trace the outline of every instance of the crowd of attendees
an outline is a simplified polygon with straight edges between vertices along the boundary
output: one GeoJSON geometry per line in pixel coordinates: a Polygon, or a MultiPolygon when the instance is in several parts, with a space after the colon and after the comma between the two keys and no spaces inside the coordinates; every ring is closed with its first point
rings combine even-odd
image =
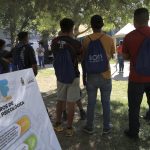
{"type": "MultiPolygon", "coordinates": [[[[65,130],[66,136],[70,137],[74,135],[75,131],[73,127],[73,123],[76,103],[79,108],[81,119],[87,121],[82,131],[89,134],[94,134],[94,122],[97,94],[98,90],[100,90],[101,100],[103,111],[103,130],[102,135],[110,134],[113,127],[111,120],[110,98],[112,89],[111,70],[109,61],[113,56],[116,51],[113,39],[108,35],[102,31],[104,24],[103,18],[99,15],[93,15],[90,22],[93,33],[87,36],[83,39],[82,43],[75,39],[73,34],[74,26],[74,21],[69,18],[65,18],[60,21],[60,25],[61,31],[57,37],[53,39],[51,47],[54,58],[54,62],[53,64],[57,80],[57,93],[56,116],[56,121],[54,125],[55,132],[61,132],[65,130]],[[79,61],[81,61],[83,73],[83,83],[86,88],[88,97],[87,110],[86,112],[83,108],[81,99],[82,95],[80,87],[80,74],[78,66],[79,61]],[[66,128],[62,124],[62,120],[67,121],[66,128]]],[[[150,107],[150,60],[149,62],[150,54],[150,27],[148,26],[149,16],[149,11],[145,8],[138,8],[134,13],[134,25],[136,29],[128,34],[120,43],[117,49],[117,54],[119,65],[119,72],[123,74],[124,68],[124,60],[130,60],[130,72],[128,86],[128,95],[129,117],[129,128],[123,132],[128,138],[138,138],[140,125],[139,119],[140,107],[144,93],[146,93],[149,105],[150,107]]],[[[38,70],[34,49],[29,43],[28,36],[28,32],[22,32],[18,34],[18,44],[9,52],[5,51],[5,41],[0,38],[0,74],[30,68],[32,68],[36,77],[38,70]]],[[[39,47],[37,50],[40,67],[45,67],[44,62],[44,49],[42,43],[39,43],[39,47]]],[[[146,114],[145,119],[150,120],[150,109],[146,114]]]]}

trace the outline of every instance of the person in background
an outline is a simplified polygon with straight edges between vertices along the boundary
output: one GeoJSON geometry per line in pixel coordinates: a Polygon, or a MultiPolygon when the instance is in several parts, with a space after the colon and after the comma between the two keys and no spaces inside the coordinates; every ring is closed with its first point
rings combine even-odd
{"type": "Polygon", "coordinates": [[[18,39],[19,43],[12,49],[12,54],[14,69],[14,71],[21,70],[25,69],[32,68],[35,75],[37,75],[38,72],[36,59],[35,54],[33,47],[29,44],[29,41],[28,32],[20,32],[18,35],[18,39]]]}
{"type": "Polygon", "coordinates": [[[128,86],[128,93],[129,121],[129,128],[124,131],[124,133],[127,137],[136,139],[139,138],[139,132],[140,124],[139,119],[140,107],[143,97],[144,92],[147,92],[149,98],[150,94],[150,75],[146,74],[147,71],[150,71],[143,68],[139,69],[138,70],[139,66],[136,65],[138,64],[140,59],[140,67],[141,63],[147,65],[144,67],[149,67],[150,65],[144,62],[145,58],[149,60],[146,55],[140,55],[143,51],[146,52],[147,50],[147,46],[150,42],[146,44],[145,49],[141,49],[145,43],[145,39],[150,36],[150,28],[148,25],[149,17],[149,13],[147,9],[145,8],[138,8],[134,13],[134,25],[136,29],[128,34],[126,36],[123,43],[123,53],[124,59],[129,60],[130,60],[130,72],[128,86]],[[139,72],[144,71],[145,73],[140,74],[142,73],[139,72]],[[137,58],[141,57],[138,60],[137,58]]]}
{"type": "MultiPolygon", "coordinates": [[[[116,73],[118,70],[118,64],[117,51],[114,55],[115,64],[114,66],[116,69],[116,73]]],[[[120,45],[116,44],[116,48],[120,45]]]]}
{"type": "Polygon", "coordinates": [[[37,51],[38,55],[38,59],[40,68],[43,68],[41,67],[45,68],[44,57],[45,50],[43,46],[43,43],[41,42],[39,42],[39,46],[36,51],[37,51]]]}
{"type": "Polygon", "coordinates": [[[102,28],[104,25],[102,17],[98,15],[94,15],[91,19],[91,26],[93,30],[93,34],[90,35],[85,38],[82,43],[84,52],[84,62],[86,62],[90,65],[85,65],[85,70],[87,74],[87,78],[86,78],[84,73],[84,78],[87,90],[88,97],[87,114],[87,121],[86,125],[83,129],[83,131],[89,134],[93,134],[94,132],[94,117],[97,93],[98,89],[100,90],[101,95],[101,99],[103,110],[103,135],[111,132],[112,125],[110,123],[110,97],[112,88],[111,73],[110,68],[109,59],[113,58],[113,54],[115,53],[115,46],[112,38],[104,33],[102,32],[102,28]],[[105,66],[100,66],[103,62],[107,62],[103,65],[105,66]],[[101,68],[105,68],[102,71],[101,68]]]}
{"type": "Polygon", "coordinates": [[[64,19],[60,21],[61,32],[61,36],[59,36],[52,41],[52,45],[51,45],[53,56],[54,54],[54,67],[57,80],[57,98],[58,100],[56,106],[56,122],[54,126],[55,131],[58,132],[62,132],[64,129],[61,122],[62,118],[62,113],[64,109],[64,106],[66,106],[67,116],[67,121],[66,136],[69,137],[73,136],[75,131],[73,127],[73,122],[76,102],[80,99],[80,88],[79,79],[80,73],[78,67],[78,56],[81,55],[81,46],[80,42],[74,39],[73,38],[73,33],[74,23],[71,19],[67,18],[64,18],[64,19]]]}
{"type": "Polygon", "coordinates": [[[119,65],[119,73],[123,73],[124,69],[124,60],[122,52],[122,49],[123,41],[121,41],[120,40],[119,45],[117,48],[117,57],[119,65]]]}
{"type": "Polygon", "coordinates": [[[5,41],[1,39],[0,40],[0,74],[4,73],[8,73],[9,71],[9,66],[11,57],[11,53],[5,50],[5,41]]]}

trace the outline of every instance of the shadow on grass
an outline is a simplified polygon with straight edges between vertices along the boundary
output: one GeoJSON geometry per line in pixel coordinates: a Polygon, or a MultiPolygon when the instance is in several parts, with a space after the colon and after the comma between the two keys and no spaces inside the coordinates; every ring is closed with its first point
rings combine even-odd
{"type": "Polygon", "coordinates": [[[128,77],[123,77],[123,74],[121,73],[117,75],[112,78],[113,80],[118,81],[128,81],[128,77]]]}
{"type": "MultiPolygon", "coordinates": [[[[64,136],[64,132],[60,134],[57,134],[58,139],[61,145],[63,150],[148,150],[149,148],[150,142],[150,138],[149,134],[150,130],[149,127],[150,125],[145,122],[145,121],[141,119],[142,130],[140,133],[140,140],[137,141],[131,140],[127,138],[123,135],[123,132],[126,127],[128,127],[128,106],[116,100],[112,100],[111,103],[111,111],[112,113],[111,118],[113,126],[113,129],[111,134],[107,136],[103,136],[101,135],[102,131],[102,124],[103,120],[102,113],[102,109],[100,101],[97,102],[96,110],[95,115],[95,133],[92,135],[88,135],[82,132],[82,129],[85,124],[85,121],[80,121],[78,112],[75,113],[74,125],[76,129],[76,131],[75,136],[74,136],[70,138],[64,136]]],[[[48,108],[53,120],[55,117],[54,113],[55,113],[55,112],[56,89],[50,93],[53,93],[46,96],[45,93],[41,94],[45,96],[44,99],[45,103],[48,108]]],[[[83,100],[84,107],[86,107],[86,103],[87,99],[84,95],[86,94],[85,90],[82,90],[83,95],[84,99],[83,100]]],[[[145,112],[145,108],[142,108],[142,112],[145,112]]],[[[64,125],[65,127],[65,122],[64,125]]]]}

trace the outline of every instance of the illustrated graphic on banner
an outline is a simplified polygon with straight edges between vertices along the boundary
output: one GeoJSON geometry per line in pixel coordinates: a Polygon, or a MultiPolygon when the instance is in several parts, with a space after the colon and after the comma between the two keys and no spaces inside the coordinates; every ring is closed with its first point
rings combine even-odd
{"type": "Polygon", "coordinates": [[[5,78],[4,80],[0,80],[0,102],[5,101],[7,101],[11,99],[11,96],[8,96],[9,89],[8,86],[8,82],[5,78]]]}
{"type": "Polygon", "coordinates": [[[44,104],[43,100],[40,93],[33,73],[32,69],[24,70],[7,74],[0,75],[0,150],[61,150],[59,143],[55,134],[44,104]]]}

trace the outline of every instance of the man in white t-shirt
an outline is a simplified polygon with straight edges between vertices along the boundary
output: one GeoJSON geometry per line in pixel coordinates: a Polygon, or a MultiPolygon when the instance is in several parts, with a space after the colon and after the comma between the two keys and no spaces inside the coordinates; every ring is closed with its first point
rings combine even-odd
{"type": "Polygon", "coordinates": [[[38,50],[36,50],[38,54],[39,65],[41,69],[42,67],[45,68],[44,60],[44,56],[45,50],[43,46],[43,43],[41,42],[39,42],[39,48],[36,49],[38,50]]]}

